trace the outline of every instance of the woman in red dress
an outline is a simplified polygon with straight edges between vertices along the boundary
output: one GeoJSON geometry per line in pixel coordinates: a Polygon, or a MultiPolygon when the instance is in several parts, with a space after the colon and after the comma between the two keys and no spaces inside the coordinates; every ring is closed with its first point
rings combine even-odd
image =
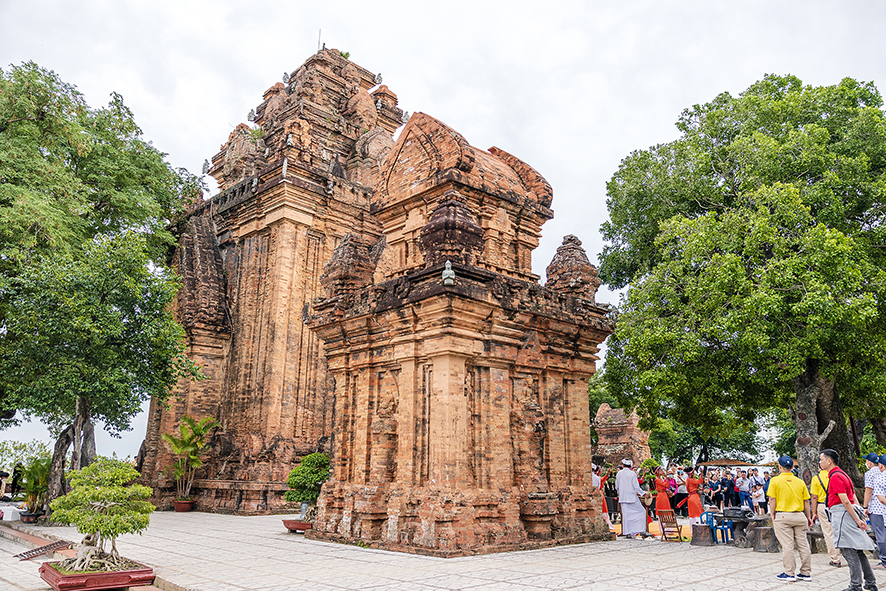
{"type": "Polygon", "coordinates": [[[700,517],[703,512],[703,509],[698,490],[703,487],[705,479],[704,469],[700,469],[696,468],[696,472],[690,472],[687,477],[686,484],[688,496],[687,502],[688,506],[688,512],[691,524],[700,524],[700,517]]]}
{"type": "Polygon", "coordinates": [[[657,467],[655,472],[656,476],[654,483],[655,488],[657,492],[656,497],[656,512],[663,510],[671,510],[670,500],[668,495],[669,485],[668,479],[664,469],[661,467],[657,467]]]}

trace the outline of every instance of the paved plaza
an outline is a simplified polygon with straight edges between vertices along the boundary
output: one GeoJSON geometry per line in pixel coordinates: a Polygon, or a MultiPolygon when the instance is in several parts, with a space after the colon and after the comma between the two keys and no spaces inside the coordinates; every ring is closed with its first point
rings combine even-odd
{"type": "MultiPolygon", "coordinates": [[[[334,591],[344,590],[407,591],[471,590],[476,591],[526,591],[546,589],[603,590],[675,589],[682,591],[760,591],[798,585],[800,590],[839,590],[848,587],[848,568],[829,568],[827,554],[813,554],[812,582],[778,583],[773,577],[781,571],[781,554],[765,554],[728,546],[692,547],[687,543],[664,543],[656,541],[624,540],[565,546],[555,548],[446,559],[429,557],[306,540],[301,534],[287,534],[279,516],[246,517],[214,514],[157,512],[151,516],[151,525],[143,536],[126,535],[117,540],[121,554],[154,567],[157,577],[156,586],[166,590],[223,591],[263,590],[334,591]]],[[[49,590],[37,573],[40,559],[21,562],[11,556],[26,549],[14,542],[0,537],[0,590],[49,590]]],[[[81,536],[72,528],[54,527],[31,530],[78,542],[81,536]]]]}

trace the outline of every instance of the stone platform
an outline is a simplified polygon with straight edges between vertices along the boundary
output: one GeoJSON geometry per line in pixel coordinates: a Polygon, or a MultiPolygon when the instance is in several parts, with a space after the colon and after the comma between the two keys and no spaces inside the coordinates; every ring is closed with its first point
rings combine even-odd
{"type": "MultiPolygon", "coordinates": [[[[688,544],[632,540],[571,545],[530,551],[445,559],[308,540],[299,534],[287,534],[279,516],[247,517],[215,514],[158,512],[151,516],[151,525],[143,536],[123,535],[118,542],[121,554],[154,567],[157,587],[169,591],[341,591],[347,589],[378,591],[429,591],[452,590],[489,591],[528,591],[546,589],[570,589],[586,591],[628,591],[652,589],[680,589],[684,591],[752,590],[785,589],[774,577],[782,571],[780,554],[763,554],[730,546],[692,547],[688,544]]],[[[36,572],[41,558],[23,563],[11,557],[26,547],[0,536],[0,590],[48,591],[36,572]]],[[[826,553],[812,556],[812,582],[794,583],[807,591],[845,588],[848,584],[848,569],[829,567],[826,553]]],[[[73,528],[28,528],[33,533],[77,540],[79,536],[73,528]]],[[[879,575],[881,584],[886,583],[886,577],[879,575]]]]}

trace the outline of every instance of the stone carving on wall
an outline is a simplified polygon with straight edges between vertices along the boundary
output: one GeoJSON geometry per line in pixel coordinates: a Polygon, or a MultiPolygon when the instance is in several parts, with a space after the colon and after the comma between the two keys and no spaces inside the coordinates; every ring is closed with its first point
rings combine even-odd
{"type": "Polygon", "coordinates": [[[170,505],[175,487],[163,471],[172,459],[159,434],[173,431],[183,415],[216,417],[225,429],[214,437],[192,491],[202,509],[248,514],[290,510],[283,498],[287,473],[306,455],[319,450],[331,455],[332,475],[321,492],[312,537],[443,556],[510,550],[609,537],[598,511],[601,499],[591,484],[590,426],[586,380],[594,373],[600,344],[615,328],[608,310],[587,297],[593,283],[580,242],[569,240],[550,266],[546,287],[532,271],[532,256],[544,223],[552,217],[550,185],[527,164],[500,149],[479,150],[453,129],[424,112],[412,115],[395,142],[392,135],[404,122],[395,94],[369,71],[326,48],[310,58],[283,84],[271,86],[255,110],[262,137],[241,124],[210,163],[221,190],[213,199],[195,203],[179,226],[178,266],[186,280],[175,311],[185,323],[189,356],[201,365],[207,380],[179,383],[169,408],[151,405],[143,473],[160,506],[170,505]]]}

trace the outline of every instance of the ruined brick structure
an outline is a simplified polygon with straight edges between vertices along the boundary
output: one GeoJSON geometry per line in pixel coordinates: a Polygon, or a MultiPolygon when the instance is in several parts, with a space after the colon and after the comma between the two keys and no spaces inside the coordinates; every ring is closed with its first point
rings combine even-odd
{"type": "Polygon", "coordinates": [[[639,418],[634,412],[627,414],[620,408],[611,408],[609,404],[603,403],[598,409],[593,425],[598,437],[598,443],[594,450],[594,459],[600,463],[608,462],[617,467],[621,465],[622,459],[631,459],[637,466],[652,455],[648,444],[649,433],[638,428],[639,418]]]}
{"type": "Polygon", "coordinates": [[[191,356],[202,363],[209,380],[181,385],[183,397],[168,410],[152,409],[145,471],[155,480],[168,457],[157,439],[184,414],[217,416],[224,427],[196,486],[201,508],[255,513],[280,508],[284,477],[304,454],[319,450],[332,453],[332,476],[323,488],[312,536],[446,556],[594,539],[609,534],[599,516],[600,496],[590,485],[591,452],[587,381],[594,371],[599,345],[615,327],[606,307],[593,301],[599,280],[578,239],[568,235],[549,266],[544,288],[532,271],[531,258],[545,221],[552,217],[552,187],[530,166],[501,149],[478,150],[445,124],[421,112],[410,118],[394,143],[393,134],[403,118],[395,95],[366,71],[329,49],[314,55],[284,83],[270,88],[254,115],[261,132],[238,126],[209,169],[223,188],[218,196],[197,206],[183,223],[175,261],[186,282],[176,309],[189,334],[191,356]]]}

